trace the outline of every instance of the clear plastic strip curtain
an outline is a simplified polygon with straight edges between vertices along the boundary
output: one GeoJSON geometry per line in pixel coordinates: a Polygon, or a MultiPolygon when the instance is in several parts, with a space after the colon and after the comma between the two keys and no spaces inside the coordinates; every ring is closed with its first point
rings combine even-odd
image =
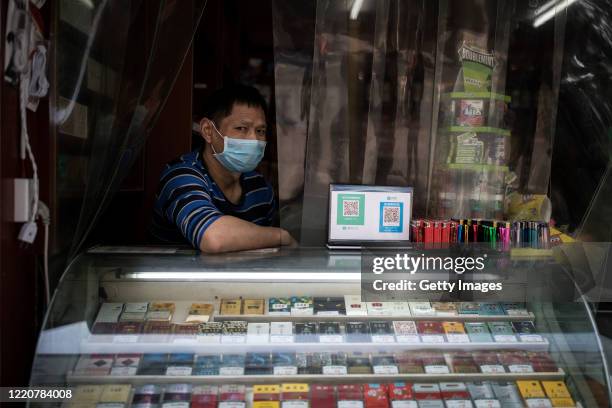
{"type": "MultiPolygon", "coordinates": [[[[80,1],[63,0],[58,2],[58,23],[55,42],[57,87],[51,114],[60,135],[58,141],[59,160],[57,187],[63,192],[77,192],[79,213],[78,218],[73,215],[65,220],[57,220],[66,235],[73,235],[69,259],[79,251],[89,232],[135,161],[165,102],[192,42],[193,36],[205,8],[206,0],[162,0],[153,2],[134,0],[104,0],[80,1]],[[67,166],[79,159],[81,164],[76,175],[63,168],[65,152],[67,166]]],[[[170,136],[167,143],[173,143],[170,136]]]]}
{"type": "Polygon", "coordinates": [[[281,207],[281,225],[298,237],[303,246],[320,246],[326,242],[327,200],[330,183],[409,185],[424,194],[426,187],[429,147],[429,130],[434,76],[436,17],[437,2],[422,0],[356,0],[342,1],[321,0],[314,2],[298,2],[313,22],[314,32],[287,23],[293,11],[281,1],[274,2],[274,25],[277,126],[279,153],[279,180],[281,207]],[[292,153],[302,148],[304,153],[292,153]],[[282,152],[287,152],[285,164],[282,152]],[[308,52],[307,46],[312,46],[312,53],[308,52]]]}

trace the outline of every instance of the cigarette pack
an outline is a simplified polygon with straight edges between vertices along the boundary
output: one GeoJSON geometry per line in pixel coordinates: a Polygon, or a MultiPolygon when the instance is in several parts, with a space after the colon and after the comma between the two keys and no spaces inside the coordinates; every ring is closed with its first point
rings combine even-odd
{"type": "Polygon", "coordinates": [[[370,336],[369,325],[365,322],[347,322],[345,326],[346,336],[348,342],[359,343],[370,342],[370,336]]]}
{"type": "Polygon", "coordinates": [[[149,304],[148,310],[146,314],[146,320],[165,321],[170,321],[175,310],[175,304],[171,302],[153,302],[149,304]]]}
{"type": "Polygon", "coordinates": [[[220,314],[222,315],[238,315],[242,314],[242,299],[221,299],[220,314]]]}
{"type": "Polygon", "coordinates": [[[318,342],[318,335],[317,324],[313,322],[305,322],[301,323],[295,323],[295,338],[296,342],[303,343],[311,343],[318,342]]]}
{"type": "Polygon", "coordinates": [[[273,372],[271,355],[268,353],[247,353],[245,360],[245,366],[244,375],[271,375],[273,372]]]}
{"type": "Polygon", "coordinates": [[[345,315],[346,313],[344,298],[336,297],[316,297],[313,299],[314,305],[314,313],[318,315],[345,315]]]}
{"type": "Polygon", "coordinates": [[[187,317],[185,321],[191,323],[204,323],[208,322],[214,311],[214,307],[212,304],[204,303],[193,303],[190,307],[187,317]]]}
{"type": "Polygon", "coordinates": [[[518,388],[521,395],[524,399],[533,398],[545,398],[545,393],[543,388],[539,381],[533,380],[517,380],[516,383],[518,388]]]}
{"type": "Polygon", "coordinates": [[[117,328],[117,323],[103,322],[96,322],[92,328],[92,334],[99,335],[107,335],[114,334],[117,328]]]}
{"type": "Polygon", "coordinates": [[[548,398],[549,398],[551,403],[553,407],[575,407],[576,405],[571,396],[568,389],[563,381],[542,381],[542,385],[548,398]]]}
{"type": "Polygon", "coordinates": [[[398,343],[416,343],[420,342],[420,338],[418,335],[416,323],[413,321],[393,321],[393,325],[395,337],[398,343]]]}
{"type": "Polygon", "coordinates": [[[437,313],[428,301],[423,301],[421,302],[409,302],[410,307],[412,315],[417,316],[432,316],[437,313]]]}
{"type": "Polygon", "coordinates": [[[323,375],[348,375],[347,363],[348,365],[348,359],[346,353],[341,352],[333,353],[329,353],[325,352],[320,354],[322,371],[323,375]]]}
{"type": "Polygon", "coordinates": [[[527,352],[526,355],[527,358],[530,362],[535,372],[558,372],[558,368],[555,362],[548,353],[544,352],[527,352]]]}
{"type": "Polygon", "coordinates": [[[443,328],[447,338],[448,342],[453,343],[469,343],[470,341],[465,329],[463,323],[459,322],[447,322],[442,323],[443,328]]]}
{"type": "Polygon", "coordinates": [[[245,299],[243,303],[243,314],[248,315],[263,315],[265,311],[265,299],[245,299]]]}
{"type": "Polygon", "coordinates": [[[270,323],[252,322],[248,323],[247,332],[247,343],[269,343],[270,327],[270,323]]]}
{"type": "Polygon", "coordinates": [[[370,359],[368,354],[358,352],[354,352],[349,354],[347,358],[347,364],[348,374],[360,374],[360,375],[372,373],[372,367],[370,363],[370,359]]]}
{"type": "Polygon", "coordinates": [[[339,322],[320,322],[319,325],[319,341],[322,343],[343,343],[344,339],[341,333],[340,324],[339,322]]]}
{"type": "Polygon", "coordinates": [[[117,354],[109,375],[116,376],[131,376],[136,375],[142,356],[139,354],[117,354]]]}
{"type": "Polygon", "coordinates": [[[199,385],[192,388],[191,408],[217,408],[218,398],[218,386],[214,385],[199,385]]]}
{"type": "Polygon", "coordinates": [[[417,408],[417,403],[414,399],[414,396],[412,388],[412,384],[401,382],[395,382],[388,385],[388,391],[389,397],[391,401],[391,408],[417,408]]]}
{"type": "Polygon", "coordinates": [[[401,352],[394,354],[395,361],[401,374],[420,374],[424,373],[423,361],[420,355],[416,353],[412,352],[401,352]]]}
{"type": "Polygon", "coordinates": [[[382,302],[378,301],[376,302],[367,302],[367,312],[369,316],[374,316],[389,315],[393,314],[388,304],[390,302],[382,302]]]}
{"type": "Polygon", "coordinates": [[[277,298],[273,297],[268,299],[268,314],[271,315],[286,315],[286,316],[290,315],[291,303],[290,298],[277,298]]]}
{"type": "Polygon", "coordinates": [[[124,309],[124,313],[146,313],[148,310],[148,303],[146,302],[139,302],[135,303],[126,303],[124,309]]]}
{"type": "Polygon", "coordinates": [[[114,362],[114,356],[111,354],[94,354],[90,355],[81,355],[74,369],[74,374],[78,376],[101,376],[108,375],[114,362]]]}
{"type": "Polygon", "coordinates": [[[530,321],[516,321],[511,323],[519,337],[520,341],[525,342],[542,342],[545,340],[541,335],[537,334],[534,324],[530,321]]]}
{"type": "Polygon", "coordinates": [[[471,399],[468,389],[465,383],[461,382],[440,382],[439,385],[441,393],[443,399],[448,400],[454,400],[452,399],[460,400],[471,399]]]}
{"type": "Polygon", "coordinates": [[[146,313],[130,312],[123,312],[120,317],[120,322],[143,322],[145,319],[146,313]]]}
{"type": "Polygon", "coordinates": [[[365,400],[365,408],[388,408],[389,404],[387,389],[386,385],[382,384],[364,384],[363,389],[365,400]]]}
{"type": "Polygon", "coordinates": [[[530,373],[535,371],[525,352],[519,351],[503,351],[498,353],[498,358],[501,363],[506,367],[508,372],[515,373],[530,373]]]}
{"type": "Polygon", "coordinates": [[[248,323],[245,321],[224,321],[222,328],[221,343],[245,343],[246,339],[248,323]]]}
{"type": "Polygon", "coordinates": [[[513,328],[510,322],[489,322],[488,327],[496,343],[497,342],[506,342],[508,343],[513,342],[517,342],[517,338],[514,334],[513,328]]]}
{"type": "Polygon", "coordinates": [[[166,376],[188,376],[192,374],[194,362],[194,354],[188,353],[174,353],[168,355],[168,364],[166,370],[166,376]]]}
{"type": "Polygon", "coordinates": [[[460,302],[459,305],[458,309],[458,313],[461,315],[478,315],[480,312],[480,303],[476,302],[460,302]]]}
{"type": "Polygon", "coordinates": [[[313,315],[314,311],[313,298],[308,296],[294,296],[290,298],[291,306],[291,315],[301,316],[304,315],[313,315]]]}
{"type": "Polygon", "coordinates": [[[467,333],[471,342],[479,342],[483,343],[492,342],[493,338],[490,333],[487,324],[482,322],[465,322],[464,326],[467,333]]]}
{"type": "Polygon", "coordinates": [[[399,369],[396,363],[393,355],[385,353],[379,353],[371,356],[372,363],[372,367],[374,374],[379,374],[384,375],[389,374],[394,375],[399,374],[399,369]]]}
{"type": "Polygon", "coordinates": [[[280,408],[280,386],[275,384],[267,384],[265,385],[253,385],[253,408],[280,408]]]}
{"type": "Polygon", "coordinates": [[[103,386],[99,401],[105,403],[117,403],[126,404],[128,403],[131,391],[131,385],[127,384],[109,384],[103,386]]]}
{"type": "Polygon", "coordinates": [[[219,371],[221,364],[221,355],[199,355],[196,357],[196,361],[194,365],[193,374],[198,376],[213,375],[219,375],[219,371]]]}
{"type": "Polygon", "coordinates": [[[466,352],[453,352],[448,355],[452,370],[455,373],[478,373],[479,371],[478,367],[471,354],[466,352]]]}
{"type": "Polygon", "coordinates": [[[418,403],[419,408],[444,408],[444,404],[438,384],[432,383],[416,383],[412,385],[415,397],[418,403]]]}
{"type": "Polygon", "coordinates": [[[487,381],[483,382],[473,382],[467,383],[468,390],[470,394],[470,396],[474,401],[479,400],[490,400],[496,398],[492,387],[490,382],[487,381]]]}
{"type": "Polygon", "coordinates": [[[118,322],[117,326],[113,340],[114,343],[134,343],[138,341],[139,335],[143,332],[144,324],[141,322],[118,322]]]}
{"type": "Polygon", "coordinates": [[[298,373],[297,359],[295,353],[286,353],[278,352],[272,354],[273,375],[297,375],[298,373]]]}
{"type": "Polygon", "coordinates": [[[450,373],[449,367],[447,365],[446,360],[444,356],[441,352],[433,351],[427,351],[421,353],[421,357],[424,367],[425,373],[430,374],[446,374],[450,373]]]}
{"type": "Polygon", "coordinates": [[[480,372],[485,373],[502,373],[506,372],[505,368],[500,362],[496,353],[494,352],[478,351],[480,352],[474,352],[472,355],[476,364],[479,366],[480,372]]]}
{"type": "Polygon", "coordinates": [[[367,306],[366,302],[361,302],[361,295],[344,295],[345,303],[345,308],[347,316],[365,316],[368,314],[367,310],[367,306]]]}
{"type": "Polygon", "coordinates": [[[491,302],[483,302],[481,303],[480,304],[480,315],[489,316],[505,315],[505,313],[503,309],[499,303],[491,302]]]}
{"type": "Polygon", "coordinates": [[[70,402],[73,404],[78,404],[97,403],[100,399],[103,389],[104,385],[77,385],[73,393],[73,396],[70,402]]]}
{"type": "Polygon", "coordinates": [[[140,386],[136,387],[135,391],[131,406],[133,408],[153,408],[158,407],[161,401],[161,397],[162,389],[160,386],[151,384],[147,384],[140,386]]]}
{"type": "Polygon", "coordinates": [[[154,354],[144,354],[142,358],[140,366],[138,370],[138,375],[165,375],[166,370],[167,366],[168,355],[163,353],[156,353],[154,354]]]}
{"type": "Polygon", "coordinates": [[[523,407],[523,400],[521,397],[517,387],[515,383],[509,382],[499,382],[491,384],[496,397],[499,401],[503,407],[509,406],[510,407],[523,407]]]}
{"type": "Polygon", "coordinates": [[[223,354],[221,365],[219,371],[219,375],[226,376],[240,376],[244,375],[245,371],[245,367],[246,359],[244,354],[223,354]]]}
{"type": "Polygon", "coordinates": [[[234,384],[224,384],[219,387],[219,404],[218,408],[244,408],[246,405],[246,389],[244,385],[234,384]]]}
{"type": "Polygon", "coordinates": [[[507,315],[512,316],[526,316],[524,317],[531,316],[526,308],[524,303],[505,302],[501,304],[502,308],[507,315]]]}
{"type": "Polygon", "coordinates": [[[298,370],[298,374],[312,374],[310,375],[318,374],[322,374],[321,355],[320,353],[296,353],[296,363],[298,370]]]}
{"type": "Polygon", "coordinates": [[[571,395],[567,387],[563,381],[554,381],[550,380],[548,381],[542,381],[542,385],[547,397],[551,399],[560,398],[571,398],[571,395]]]}
{"type": "Polygon", "coordinates": [[[336,408],[335,387],[331,385],[313,384],[311,387],[311,391],[310,395],[311,401],[311,406],[319,408],[336,408]]]}
{"type": "Polygon", "coordinates": [[[552,408],[553,406],[551,401],[547,398],[531,398],[525,400],[527,408],[552,408]]]}
{"type": "Polygon", "coordinates": [[[198,326],[198,334],[197,338],[198,342],[205,343],[219,343],[221,340],[221,335],[223,328],[223,322],[208,322],[206,323],[200,323],[198,326]]]}
{"type": "Polygon", "coordinates": [[[286,383],[281,385],[281,407],[286,408],[309,408],[309,400],[310,388],[308,384],[300,383],[286,383]]]}
{"type": "Polygon", "coordinates": [[[432,302],[431,305],[434,310],[436,315],[441,316],[448,316],[450,317],[457,316],[458,312],[457,308],[457,304],[452,302],[432,302]]]}
{"type": "Polygon", "coordinates": [[[173,342],[187,344],[196,342],[197,336],[199,333],[199,325],[196,323],[184,323],[180,324],[174,324],[174,329],[173,342]]]}
{"type": "Polygon", "coordinates": [[[406,317],[411,316],[411,312],[410,307],[408,302],[393,301],[391,302],[385,302],[385,304],[388,308],[392,316],[397,316],[406,317]]]}
{"type": "Polygon", "coordinates": [[[364,408],[364,398],[363,393],[362,386],[358,384],[354,384],[344,385],[337,385],[337,392],[338,408],[364,408]]]}
{"type": "Polygon", "coordinates": [[[294,343],[293,326],[292,322],[270,322],[270,343],[294,343]]]}
{"type": "Polygon", "coordinates": [[[144,326],[143,333],[139,340],[144,343],[152,343],[161,342],[159,343],[167,342],[170,338],[170,336],[173,331],[173,324],[168,321],[147,321],[144,326]]]}
{"type": "Polygon", "coordinates": [[[123,310],[124,304],[122,303],[103,303],[100,307],[98,314],[96,318],[95,323],[114,323],[118,322],[120,316],[123,310]]]}
{"type": "Polygon", "coordinates": [[[427,343],[442,343],[445,341],[444,334],[444,329],[441,322],[433,321],[418,321],[417,324],[417,329],[421,337],[422,342],[427,343]]]}
{"type": "Polygon", "coordinates": [[[379,343],[394,343],[395,341],[394,330],[391,321],[373,321],[369,323],[372,342],[379,343]]]}
{"type": "Polygon", "coordinates": [[[166,388],[163,397],[163,401],[162,408],[188,408],[191,400],[191,396],[192,384],[169,384],[166,388]]]}

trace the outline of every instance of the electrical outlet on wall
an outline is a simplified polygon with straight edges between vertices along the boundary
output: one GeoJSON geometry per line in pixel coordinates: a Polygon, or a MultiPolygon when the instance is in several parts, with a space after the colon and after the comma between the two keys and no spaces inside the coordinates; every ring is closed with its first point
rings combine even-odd
{"type": "Polygon", "coordinates": [[[25,178],[17,178],[12,180],[13,182],[13,209],[10,221],[21,223],[29,221],[31,216],[33,195],[34,188],[33,179],[25,178]]]}

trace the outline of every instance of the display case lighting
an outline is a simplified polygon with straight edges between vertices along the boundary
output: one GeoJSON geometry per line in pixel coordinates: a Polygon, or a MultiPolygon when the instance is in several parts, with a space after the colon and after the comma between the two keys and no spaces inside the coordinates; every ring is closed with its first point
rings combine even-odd
{"type": "Polygon", "coordinates": [[[143,271],[141,272],[129,272],[124,274],[123,278],[139,280],[177,280],[200,281],[260,281],[285,282],[289,281],[293,282],[306,281],[323,281],[360,282],[361,273],[356,272],[339,273],[337,272],[323,272],[319,273],[305,272],[262,272],[258,271],[248,272],[163,272],[143,271]]]}

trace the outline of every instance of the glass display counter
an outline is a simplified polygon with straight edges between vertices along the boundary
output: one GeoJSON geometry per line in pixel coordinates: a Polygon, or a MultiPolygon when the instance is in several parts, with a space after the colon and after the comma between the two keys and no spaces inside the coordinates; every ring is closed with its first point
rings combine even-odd
{"type": "MultiPolygon", "coordinates": [[[[269,250],[207,257],[191,250],[160,248],[98,248],[78,257],[63,275],[41,332],[31,379],[31,386],[73,386],[74,396],[65,406],[172,407],[302,406],[425,407],[484,407],[609,406],[609,388],[606,364],[591,312],[565,266],[550,257],[515,256],[502,252],[491,255],[485,271],[500,282],[514,283],[526,302],[492,300],[399,298],[365,303],[361,299],[361,252],[333,252],[317,249],[269,250]],[[542,286],[534,281],[550,282],[546,290],[567,301],[557,302],[555,296],[542,295],[542,286]]],[[[419,275],[423,279],[443,272],[430,270],[419,275]]]]}

